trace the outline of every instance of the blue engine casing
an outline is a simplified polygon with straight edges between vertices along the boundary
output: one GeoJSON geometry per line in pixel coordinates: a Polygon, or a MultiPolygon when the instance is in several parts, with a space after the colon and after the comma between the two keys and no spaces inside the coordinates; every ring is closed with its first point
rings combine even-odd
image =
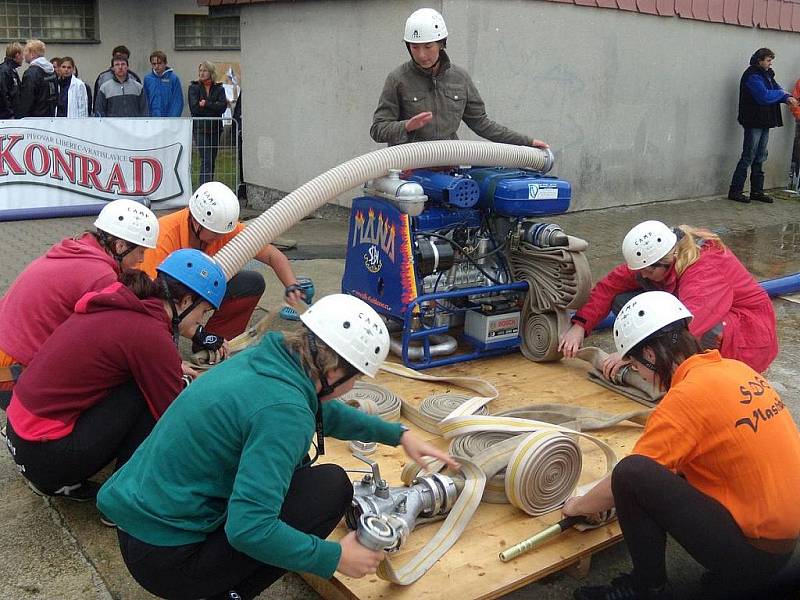
{"type": "Polygon", "coordinates": [[[568,210],[571,199],[571,185],[566,181],[553,176],[544,175],[538,172],[518,169],[496,168],[471,168],[463,172],[479,183],[481,191],[479,207],[507,217],[524,217],[543,216],[563,213],[568,210]]]}
{"type": "Polygon", "coordinates": [[[455,171],[455,177],[445,172],[421,170],[412,172],[407,178],[420,184],[428,198],[421,213],[412,217],[404,211],[401,197],[396,204],[385,190],[355,198],[352,204],[342,291],[361,298],[391,320],[402,324],[402,359],[407,366],[418,369],[448,364],[514,350],[521,340],[506,332],[497,340],[494,317],[476,317],[465,313],[488,309],[490,314],[519,314],[521,301],[527,289],[527,282],[514,282],[501,247],[524,218],[563,213],[569,208],[571,188],[567,181],[526,170],[495,168],[470,168],[455,171]],[[431,352],[438,336],[453,334],[459,341],[459,354],[437,359],[431,352]],[[412,345],[422,349],[422,357],[410,358],[412,345]],[[460,331],[467,315],[472,336],[460,331]],[[474,331],[481,332],[482,339],[475,338],[474,331]]]}

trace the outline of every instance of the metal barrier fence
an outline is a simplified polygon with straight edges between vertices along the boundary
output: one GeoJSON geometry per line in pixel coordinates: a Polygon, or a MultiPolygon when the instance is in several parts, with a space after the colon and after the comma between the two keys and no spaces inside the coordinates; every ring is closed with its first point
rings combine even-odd
{"type": "Polygon", "coordinates": [[[207,181],[220,181],[236,192],[241,181],[241,134],[237,121],[229,118],[215,117],[192,117],[192,155],[191,164],[192,186],[194,190],[207,181]]]}

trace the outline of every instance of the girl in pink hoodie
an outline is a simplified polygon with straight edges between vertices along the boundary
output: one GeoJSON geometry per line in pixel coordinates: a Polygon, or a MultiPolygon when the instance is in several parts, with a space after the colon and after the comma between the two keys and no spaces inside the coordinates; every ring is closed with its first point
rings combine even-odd
{"type": "Polygon", "coordinates": [[[150,209],[132,200],[116,200],[105,206],[94,223],[97,231],[85,233],[79,237],[62,240],[28,266],[14,281],[6,294],[0,300],[0,407],[5,408],[15,381],[22,369],[27,366],[51,333],[72,314],[76,303],[86,292],[100,290],[117,280],[122,269],[135,267],[142,262],[145,248],[155,248],[158,237],[158,220],[150,209]]]}

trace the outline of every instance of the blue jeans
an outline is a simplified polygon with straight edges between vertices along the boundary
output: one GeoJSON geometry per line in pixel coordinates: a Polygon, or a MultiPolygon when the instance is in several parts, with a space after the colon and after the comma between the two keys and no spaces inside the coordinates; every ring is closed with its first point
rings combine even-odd
{"type": "Polygon", "coordinates": [[[751,167],[751,193],[763,192],[764,184],[764,177],[763,164],[766,160],[768,155],[767,147],[769,136],[769,128],[758,128],[750,129],[745,127],[742,154],[733,175],[730,187],[731,191],[742,192],[747,176],[747,170],[751,167]]]}

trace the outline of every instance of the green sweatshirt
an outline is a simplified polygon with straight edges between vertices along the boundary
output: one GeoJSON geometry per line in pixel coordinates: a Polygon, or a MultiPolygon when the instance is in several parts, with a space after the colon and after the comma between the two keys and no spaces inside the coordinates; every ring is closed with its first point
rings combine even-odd
{"type": "MultiPolygon", "coordinates": [[[[314,386],[296,357],[285,350],[281,333],[270,333],[256,346],[229,359],[192,383],[171,405],[133,457],[105,483],[97,497],[97,507],[127,533],[144,542],[159,546],[175,546],[200,542],[223,525],[231,546],[263,563],[298,572],[310,572],[325,578],[331,577],[340,559],[341,545],[299,531],[280,520],[281,507],[294,472],[306,456],[315,432],[315,415],[318,402],[314,386]]],[[[402,432],[399,424],[364,414],[338,401],[323,402],[323,416],[326,434],[345,440],[355,439],[398,445],[402,432]]]]}

